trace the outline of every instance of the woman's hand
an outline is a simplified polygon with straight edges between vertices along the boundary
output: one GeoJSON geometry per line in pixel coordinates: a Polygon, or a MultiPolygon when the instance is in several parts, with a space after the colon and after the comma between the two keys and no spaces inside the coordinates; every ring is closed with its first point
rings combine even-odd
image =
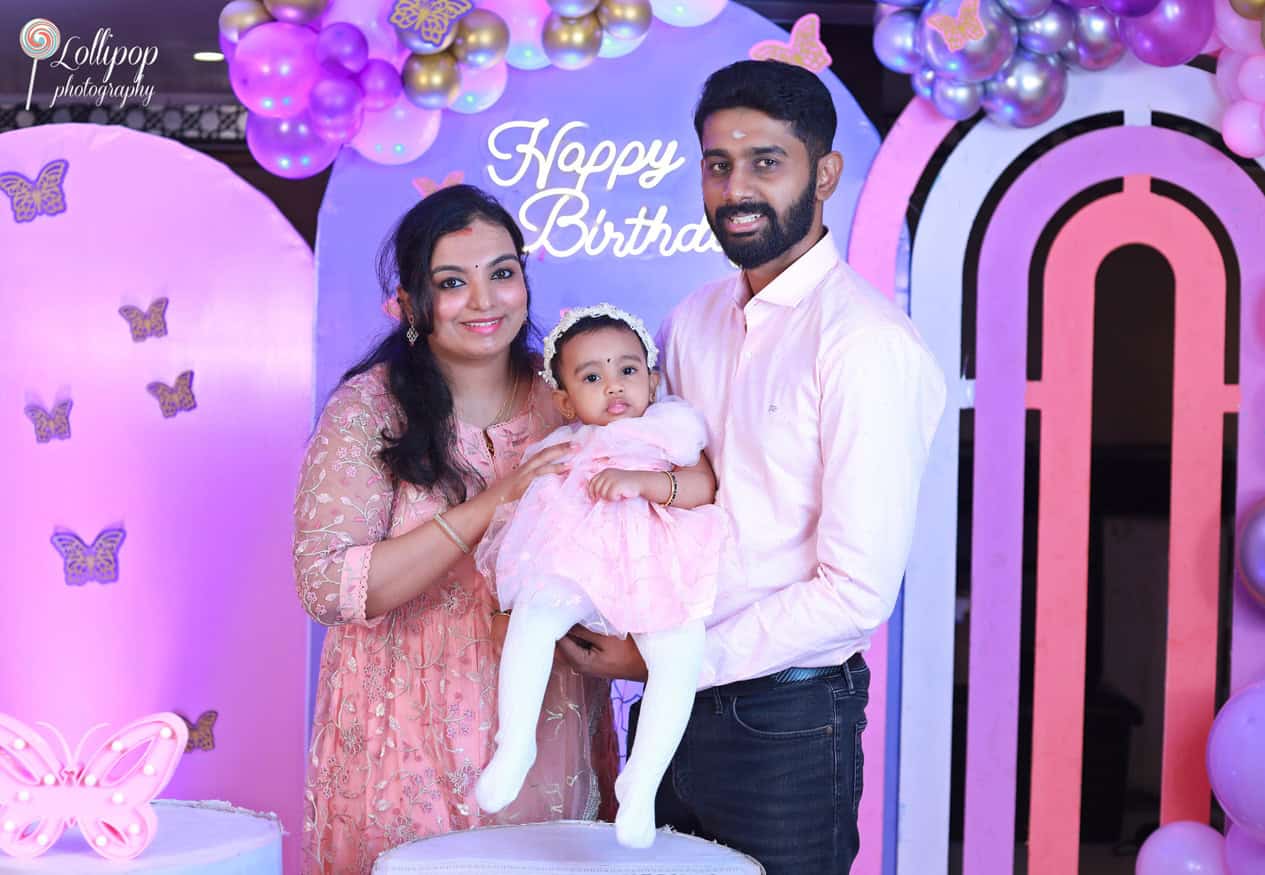
{"type": "Polygon", "coordinates": [[[614,501],[640,497],[650,500],[661,501],[665,500],[668,489],[666,477],[660,472],[633,471],[611,468],[606,468],[596,475],[588,482],[588,494],[594,500],[614,501]]]}
{"type": "Polygon", "coordinates": [[[570,443],[562,443],[545,448],[531,457],[522,461],[515,471],[495,484],[488,491],[494,493],[497,504],[518,501],[533,481],[540,476],[554,474],[565,474],[569,469],[565,461],[566,456],[574,449],[570,443]]]}

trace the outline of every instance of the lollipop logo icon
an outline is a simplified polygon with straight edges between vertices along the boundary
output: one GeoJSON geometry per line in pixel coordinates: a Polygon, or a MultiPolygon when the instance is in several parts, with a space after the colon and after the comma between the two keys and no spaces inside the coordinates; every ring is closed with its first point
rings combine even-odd
{"type": "Polygon", "coordinates": [[[37,18],[29,21],[22,27],[20,34],[20,46],[23,52],[33,60],[32,70],[25,109],[29,110],[38,61],[54,56],[61,44],[61,33],[54,23],[46,19],[37,18]]]}

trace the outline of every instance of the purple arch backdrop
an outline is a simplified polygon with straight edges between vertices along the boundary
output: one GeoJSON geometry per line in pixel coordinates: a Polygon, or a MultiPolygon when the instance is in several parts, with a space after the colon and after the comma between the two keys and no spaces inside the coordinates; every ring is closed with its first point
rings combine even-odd
{"type": "MultiPolygon", "coordinates": [[[[318,288],[316,402],[318,409],[343,372],[392,324],[382,313],[373,257],[392,225],[430,186],[459,178],[494,193],[518,219],[532,253],[528,268],[533,291],[533,317],[546,332],[564,307],[607,300],[639,314],[652,328],[693,288],[730,270],[705,222],[699,188],[699,151],[692,121],[693,107],[708,74],[746,56],[759,40],[789,38],[783,30],[746,8],[732,2],[713,22],[696,28],[675,28],[656,19],[642,47],[619,59],[601,59],[584,71],[512,71],[506,92],[492,108],[469,116],[445,111],[437,140],[419,160],[398,167],[374,164],[345,148],[336,163],[320,214],[317,246],[318,288]]],[[[845,157],[844,178],[826,210],[826,220],[845,248],[857,197],[879,144],[878,133],[840,81],[829,70],[822,74],[840,116],[835,146],[845,157]]],[[[324,629],[313,627],[309,684],[315,684],[324,629]]]]}

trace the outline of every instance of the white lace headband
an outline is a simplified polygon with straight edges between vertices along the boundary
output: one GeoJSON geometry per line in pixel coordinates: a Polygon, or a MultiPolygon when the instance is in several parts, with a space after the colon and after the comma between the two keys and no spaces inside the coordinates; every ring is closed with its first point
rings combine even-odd
{"type": "Polygon", "coordinates": [[[581,320],[592,317],[604,316],[623,322],[638,335],[646,350],[648,367],[652,369],[656,366],[658,351],[657,347],[641,319],[608,303],[602,303],[597,305],[575,308],[565,311],[560,321],[545,338],[543,346],[543,368],[540,374],[547,384],[554,389],[560,388],[554,376],[551,365],[556,354],[558,340],[571,328],[581,320]]]}

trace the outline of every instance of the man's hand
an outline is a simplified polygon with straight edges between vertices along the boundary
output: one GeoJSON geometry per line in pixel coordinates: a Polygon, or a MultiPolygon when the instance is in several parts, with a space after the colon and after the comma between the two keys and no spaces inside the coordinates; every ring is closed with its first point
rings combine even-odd
{"type": "Polygon", "coordinates": [[[590,497],[594,500],[614,501],[639,497],[645,497],[649,485],[651,472],[625,470],[613,468],[607,468],[598,473],[589,481],[588,488],[590,497]]]}
{"type": "Polygon", "coordinates": [[[558,642],[558,649],[575,670],[582,674],[611,679],[624,679],[644,682],[648,676],[645,663],[632,637],[621,638],[598,635],[581,626],[576,626],[558,642]]]}

